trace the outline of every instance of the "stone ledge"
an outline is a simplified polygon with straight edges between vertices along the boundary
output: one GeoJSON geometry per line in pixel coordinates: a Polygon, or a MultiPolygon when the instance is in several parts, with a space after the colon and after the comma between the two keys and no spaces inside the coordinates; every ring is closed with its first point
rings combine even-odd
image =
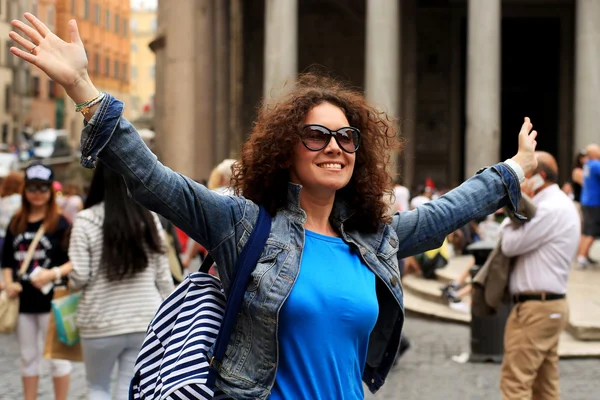
{"type": "MultiPolygon", "coordinates": [[[[464,313],[451,309],[446,305],[430,301],[420,298],[409,292],[404,291],[404,303],[406,311],[423,316],[450,322],[469,324],[471,319],[470,314],[464,313]]],[[[574,337],[567,331],[561,334],[559,345],[559,357],[565,358],[600,357],[600,341],[581,341],[574,337]]]]}
{"type": "Polygon", "coordinates": [[[410,292],[414,295],[423,299],[438,303],[447,305],[447,303],[441,296],[441,289],[446,283],[436,280],[429,280],[418,277],[414,275],[409,275],[403,278],[403,286],[406,292],[410,292]]]}
{"type": "Polygon", "coordinates": [[[473,256],[469,255],[465,255],[463,256],[456,256],[451,258],[448,263],[444,268],[436,270],[436,275],[439,281],[441,281],[444,283],[448,283],[454,280],[463,273],[466,268],[470,267],[474,264],[474,260],[473,256]]]}
{"type": "MultiPolygon", "coordinates": [[[[600,290],[600,267],[582,271],[572,268],[569,278],[567,297],[570,311],[568,331],[579,340],[600,340],[600,290]]],[[[439,287],[457,278],[472,262],[472,256],[458,256],[451,258],[447,266],[436,271],[439,287]]],[[[433,284],[416,282],[426,280],[416,277],[407,276],[405,279],[407,290],[422,298],[445,304],[438,290],[439,299],[434,298],[433,284]]],[[[591,253],[594,258],[600,259],[600,241],[597,241],[592,249],[591,253]]]]}
{"type": "Polygon", "coordinates": [[[435,302],[426,300],[415,295],[405,290],[404,295],[404,303],[405,309],[414,313],[431,317],[442,320],[451,322],[470,323],[471,318],[470,314],[460,312],[449,308],[447,304],[442,304],[435,302]]]}

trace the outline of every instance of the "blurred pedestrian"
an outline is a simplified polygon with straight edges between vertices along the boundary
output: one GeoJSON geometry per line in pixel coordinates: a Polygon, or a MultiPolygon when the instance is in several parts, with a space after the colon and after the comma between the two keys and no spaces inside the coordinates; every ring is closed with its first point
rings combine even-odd
{"type": "Polygon", "coordinates": [[[558,350],[559,336],[568,323],[568,307],[566,298],[568,274],[580,240],[580,226],[578,214],[574,204],[559,188],[557,163],[553,156],[544,152],[537,152],[538,167],[533,177],[524,183],[523,192],[532,198],[537,210],[535,216],[526,224],[515,225],[508,217],[503,223],[501,230],[501,250],[506,257],[517,257],[509,277],[509,291],[515,304],[506,323],[504,342],[504,353],[501,375],[501,389],[504,400],[523,399],[560,399],[558,360],[558,350]]]}
{"type": "Polygon", "coordinates": [[[422,185],[417,188],[417,195],[411,199],[410,204],[410,209],[412,210],[418,207],[431,201],[433,194],[431,186],[422,185]]]}
{"type": "Polygon", "coordinates": [[[207,184],[208,188],[222,194],[232,195],[235,193],[231,187],[232,167],[236,160],[232,159],[227,159],[222,161],[219,165],[212,170],[207,184]]]}
{"type": "Polygon", "coordinates": [[[401,177],[397,177],[392,191],[389,196],[388,202],[389,206],[388,214],[392,215],[397,212],[405,211],[409,210],[410,193],[408,188],[402,185],[402,181],[401,177]]]}
{"type": "Polygon", "coordinates": [[[583,171],[583,167],[587,160],[586,150],[583,150],[578,152],[575,159],[571,173],[571,184],[573,192],[573,200],[579,204],[581,200],[581,195],[584,177],[583,171]]]}
{"type": "Polygon", "coordinates": [[[73,183],[66,183],[63,187],[63,195],[61,200],[59,204],[63,211],[63,214],[71,221],[73,221],[77,213],[83,209],[83,201],[80,195],[78,186],[73,183]]]}
{"type": "MultiPolygon", "coordinates": [[[[52,185],[54,176],[52,169],[36,163],[25,170],[25,184],[22,191],[22,208],[12,217],[7,230],[2,257],[2,266],[7,292],[10,297],[19,297],[20,302],[17,335],[21,358],[21,370],[23,382],[24,400],[32,400],[37,398],[40,368],[43,352],[43,342],[48,328],[54,284],[65,285],[63,278],[71,268],[67,252],[70,225],[68,221],[60,212],[55,200],[56,195],[52,185]],[[18,273],[23,270],[23,274],[18,273]]],[[[55,399],[62,400],[67,399],[71,365],[69,361],[51,359],[50,364],[53,378],[55,399]]]]}
{"type": "Polygon", "coordinates": [[[589,252],[594,240],[600,237],[600,147],[596,144],[591,144],[586,147],[586,154],[587,160],[583,168],[583,183],[581,195],[581,206],[583,218],[583,236],[579,248],[577,259],[578,268],[586,268],[593,264],[597,264],[598,261],[590,258],[589,252]]]}
{"type": "MultiPolygon", "coordinates": [[[[218,193],[226,195],[234,195],[234,191],[231,185],[232,171],[232,167],[236,160],[231,159],[224,160],[212,170],[207,185],[208,188],[218,193]]],[[[182,261],[183,268],[188,269],[195,258],[200,256],[200,264],[208,253],[204,247],[198,243],[194,241],[192,247],[187,253],[182,261]]],[[[210,274],[218,276],[218,272],[214,266],[209,270],[210,274]]]]}
{"type": "MultiPolygon", "coordinates": [[[[89,122],[82,133],[87,146],[81,150],[84,165],[92,166],[98,159],[123,176],[134,199],[171,220],[210,251],[217,264],[225,293],[229,293],[235,262],[255,225],[260,205],[273,216],[270,236],[251,278],[225,359],[218,366],[217,387],[233,398],[281,399],[286,398],[364,399],[362,379],[374,393],[383,385],[398,351],[404,318],[398,260],[440,246],[447,235],[471,219],[482,217],[508,204],[514,209],[520,198],[519,181],[538,165],[534,155],[536,133],[527,117],[518,136],[519,150],[515,157],[481,172],[448,194],[413,211],[387,216],[388,205],[383,198],[391,179],[389,172],[391,150],[396,147],[394,124],[386,115],[368,105],[363,95],[337,81],[312,74],[303,74],[290,91],[276,103],[262,106],[234,169],[233,184],[236,196],[222,196],[162,165],[150,151],[130,123],[122,117],[123,104],[109,94],[99,94],[88,75],[85,51],[75,21],[69,21],[71,43],[64,43],[33,15],[26,14],[34,29],[14,20],[13,25],[27,34],[35,44],[11,31],[10,35],[28,51],[10,48],[15,55],[34,63],[59,84],[63,85],[89,122]]],[[[189,381],[191,375],[184,367],[177,373],[189,381]]]]}
{"type": "Polygon", "coordinates": [[[148,325],[161,302],[174,289],[165,248],[165,238],[158,217],[128,197],[125,184],[122,177],[98,162],[84,210],[77,214],[74,222],[68,254],[72,259],[71,287],[83,290],[77,313],[77,324],[81,338],[88,389],[89,400],[103,400],[111,398],[111,377],[114,366],[118,364],[117,386],[116,391],[118,399],[126,399],[136,357],[143,342],[148,325]]]}

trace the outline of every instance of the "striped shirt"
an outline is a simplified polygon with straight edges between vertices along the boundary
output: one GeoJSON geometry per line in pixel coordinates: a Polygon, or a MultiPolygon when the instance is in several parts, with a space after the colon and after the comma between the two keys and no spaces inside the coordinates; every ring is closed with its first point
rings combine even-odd
{"type": "MultiPolygon", "coordinates": [[[[146,332],[148,325],[162,301],[173,291],[174,287],[166,254],[148,254],[148,267],[134,276],[118,281],[109,282],[105,273],[99,269],[103,245],[104,202],[77,213],[73,226],[69,248],[69,256],[74,268],[69,277],[72,286],[83,290],[77,313],[77,325],[82,338],[94,338],[134,333],[146,332]]],[[[159,232],[162,245],[165,246],[164,233],[157,216],[153,215],[159,232]]]]}

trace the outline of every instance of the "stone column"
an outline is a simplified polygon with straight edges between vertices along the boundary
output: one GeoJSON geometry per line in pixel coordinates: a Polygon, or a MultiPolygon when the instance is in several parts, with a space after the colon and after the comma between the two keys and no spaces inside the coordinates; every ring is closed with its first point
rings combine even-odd
{"type": "Polygon", "coordinates": [[[162,124],[166,138],[160,141],[164,146],[162,153],[164,163],[174,170],[192,178],[201,178],[198,169],[204,167],[205,160],[213,154],[212,142],[207,143],[208,147],[200,154],[196,144],[203,139],[195,136],[212,136],[212,116],[205,112],[206,106],[211,103],[212,90],[207,94],[199,91],[203,87],[198,81],[204,78],[212,81],[212,71],[209,63],[199,61],[210,61],[213,55],[206,50],[209,40],[204,39],[212,33],[204,29],[207,23],[205,11],[204,18],[199,9],[211,0],[180,0],[176,7],[170,7],[166,27],[166,41],[164,61],[165,86],[163,90],[165,98],[163,102],[164,120],[162,124]],[[197,72],[202,68],[207,66],[209,71],[197,72]],[[202,126],[198,125],[202,120],[202,126]]]}
{"type": "Polygon", "coordinates": [[[577,0],[576,7],[576,14],[575,49],[576,53],[575,72],[575,100],[574,105],[575,123],[574,129],[575,135],[574,140],[575,150],[583,149],[587,145],[591,143],[600,143],[599,129],[600,125],[600,0],[577,0]]]}
{"type": "MultiPolygon", "coordinates": [[[[368,101],[377,108],[388,113],[389,117],[397,117],[399,112],[399,98],[401,75],[399,58],[400,44],[400,31],[399,27],[400,15],[400,1],[367,0],[366,11],[366,63],[365,90],[368,101]]],[[[395,172],[397,160],[397,154],[392,156],[393,167],[395,172]]]]}
{"type": "Polygon", "coordinates": [[[367,0],[366,21],[366,67],[365,88],[367,99],[375,106],[387,112],[392,116],[397,116],[399,109],[399,85],[401,73],[399,59],[399,43],[400,35],[399,24],[400,16],[399,1],[367,0]]]}
{"type": "Polygon", "coordinates": [[[159,0],[157,11],[157,37],[148,45],[155,54],[155,90],[154,103],[153,124],[156,135],[153,150],[160,159],[164,161],[164,154],[166,153],[169,139],[167,135],[168,128],[165,122],[166,114],[166,65],[167,61],[166,52],[166,35],[169,18],[170,7],[167,6],[167,0],[159,0]]]}
{"type": "Polygon", "coordinates": [[[242,127],[242,107],[243,103],[244,67],[243,48],[244,44],[243,31],[243,0],[230,0],[229,7],[229,63],[230,67],[229,86],[229,101],[230,105],[229,118],[230,145],[228,158],[238,158],[241,151],[242,144],[245,138],[245,133],[242,127]]]}
{"type": "Polygon", "coordinates": [[[229,39],[229,25],[228,0],[216,0],[213,5],[214,9],[214,51],[215,49],[214,64],[215,77],[214,86],[215,93],[214,102],[215,106],[214,115],[215,157],[215,163],[218,163],[229,156],[230,138],[229,131],[230,117],[229,84],[229,69],[230,63],[229,56],[230,52],[229,39]]]}
{"type": "Polygon", "coordinates": [[[401,155],[400,173],[403,185],[410,188],[413,187],[415,176],[416,147],[415,142],[417,106],[417,0],[403,0],[402,7],[401,45],[402,51],[401,70],[402,74],[400,78],[402,83],[400,92],[402,95],[399,101],[401,105],[400,117],[402,122],[400,126],[400,134],[404,140],[404,144],[401,155]]]}
{"type": "Polygon", "coordinates": [[[212,170],[217,163],[214,152],[215,144],[215,55],[214,41],[215,33],[213,6],[215,7],[213,0],[195,0],[194,20],[195,24],[194,29],[187,32],[194,32],[197,38],[194,49],[195,55],[195,63],[194,67],[195,81],[188,90],[193,90],[195,94],[192,106],[194,110],[195,122],[193,126],[188,127],[192,132],[195,142],[195,157],[187,160],[195,165],[193,179],[208,179],[212,170]]]}
{"type": "Polygon", "coordinates": [[[267,98],[272,98],[280,94],[284,84],[288,87],[295,80],[297,72],[297,43],[298,21],[298,0],[265,0],[265,37],[264,62],[263,95],[267,98]]]}
{"type": "Polygon", "coordinates": [[[469,0],[468,7],[467,79],[466,103],[465,177],[471,176],[480,168],[500,161],[500,86],[501,0],[469,0]]]}

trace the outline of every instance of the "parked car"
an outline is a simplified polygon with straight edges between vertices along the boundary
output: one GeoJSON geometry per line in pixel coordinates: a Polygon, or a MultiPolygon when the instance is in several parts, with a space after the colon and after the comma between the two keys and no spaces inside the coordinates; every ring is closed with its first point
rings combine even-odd
{"type": "Polygon", "coordinates": [[[33,157],[39,159],[71,156],[73,152],[68,140],[68,136],[66,130],[46,129],[41,131],[36,132],[33,137],[33,157]]]}

